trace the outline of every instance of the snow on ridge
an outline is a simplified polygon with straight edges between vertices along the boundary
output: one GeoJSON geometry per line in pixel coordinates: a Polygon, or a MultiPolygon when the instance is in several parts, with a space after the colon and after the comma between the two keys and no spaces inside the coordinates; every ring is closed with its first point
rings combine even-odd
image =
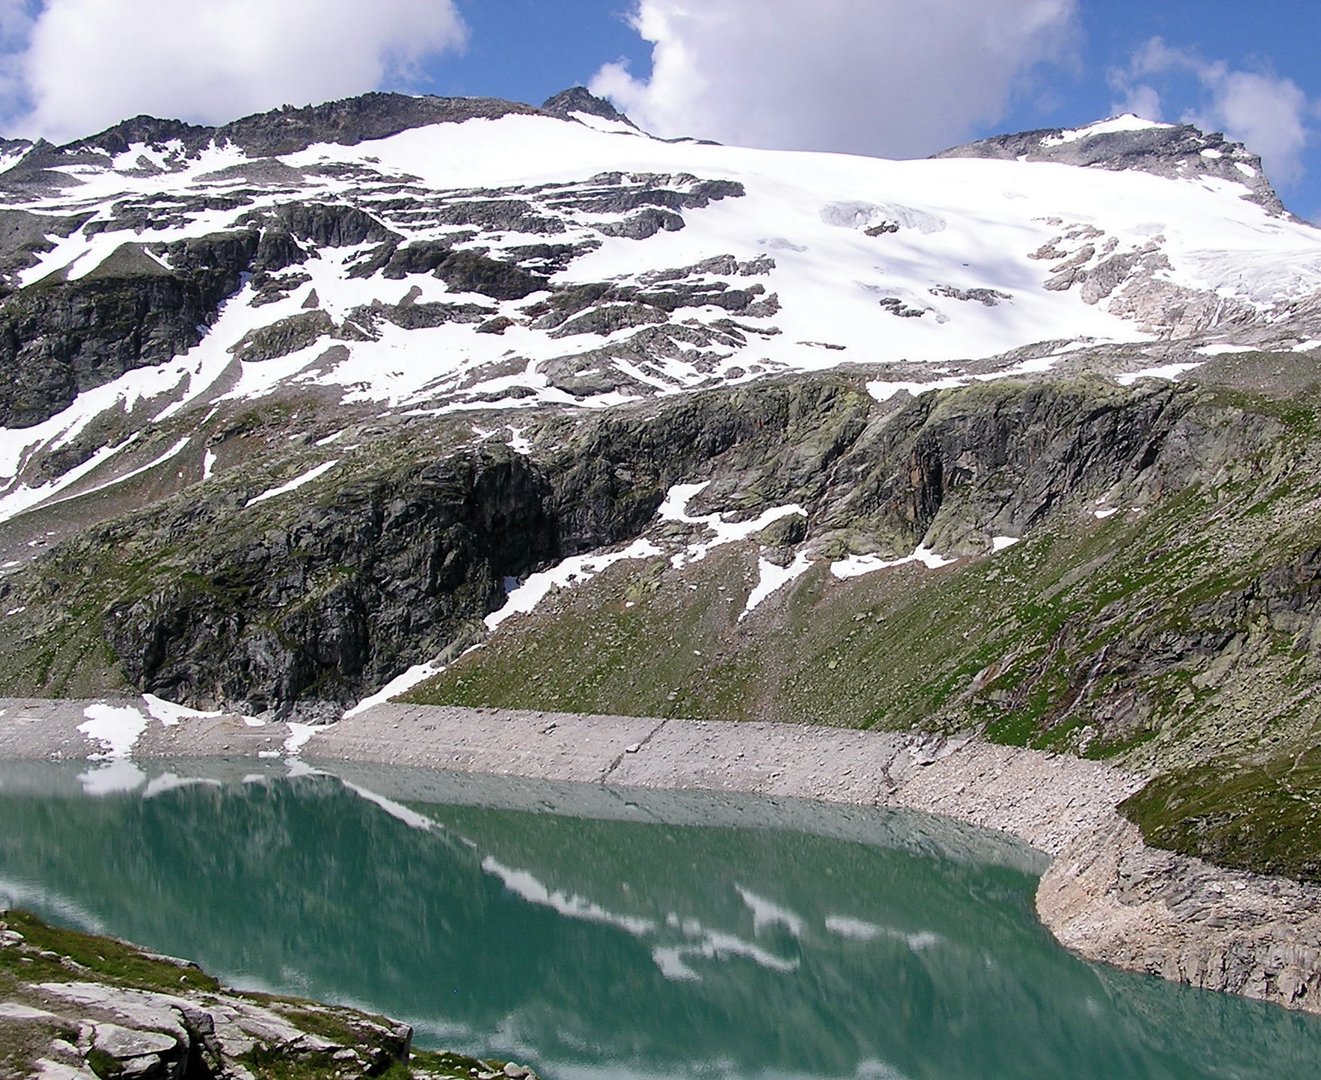
{"type": "Polygon", "coordinates": [[[1043,147],[1057,146],[1104,134],[1139,131],[1174,127],[1176,125],[1143,119],[1132,113],[1125,113],[1080,128],[1065,130],[1055,135],[1047,136],[1040,141],[1043,147]]]}
{"type": "Polygon", "coordinates": [[[1173,363],[1155,366],[1121,374],[1114,376],[1115,381],[1121,385],[1130,386],[1144,378],[1151,378],[1176,381],[1180,375],[1187,371],[1200,367],[1204,361],[1193,362],[1173,363]]]}
{"type": "MultiPolygon", "coordinates": [[[[726,253],[741,261],[771,255],[776,267],[754,280],[779,300],[778,312],[747,317],[760,332],[729,348],[681,345],[665,356],[617,357],[601,363],[622,381],[610,394],[569,393],[544,373],[545,363],[626,344],[637,329],[553,339],[522,311],[532,300],[498,300],[455,292],[433,276],[349,279],[346,272],[371,246],[313,250],[301,270],[312,278],[281,299],[260,298],[247,283],[225,304],[198,346],[177,358],[81,395],[60,417],[21,431],[0,431],[0,472],[17,477],[23,463],[59,440],[70,441],[101,413],[160,396],[160,421],[204,399],[250,400],[289,385],[327,387],[349,404],[371,402],[407,415],[539,407],[607,408],[645,396],[847,364],[907,363],[895,382],[873,381],[868,388],[877,399],[1035,370],[1027,366],[975,376],[912,374],[916,365],[988,358],[1038,341],[1084,337],[1099,343],[1152,341],[1137,321],[1082,300],[1082,288],[1045,289],[1053,260],[1033,257],[1074,228],[1101,228],[1087,273],[1113,248],[1122,254],[1156,242],[1171,266],[1163,281],[1248,302],[1264,312],[1321,287],[1321,246],[1314,230],[1268,216],[1227,179],[1191,186],[1149,175],[966,159],[895,162],[859,157],[663,142],[633,133],[625,140],[594,122],[513,116],[413,129],[354,147],[316,146],[278,159],[290,171],[307,168],[299,198],[338,203],[359,196],[367,209],[405,174],[434,194],[437,206],[463,197],[463,189],[493,187],[505,201],[524,198],[568,229],[561,241],[598,243],[551,276],[553,287],[615,281],[631,285],[650,270],[691,266],[726,253]],[[601,172],[739,181],[747,193],[683,212],[685,228],[640,240],[595,235],[589,223],[610,216],[556,209],[557,194],[518,190],[541,182],[586,189],[601,172]],[[325,338],[289,356],[240,363],[229,350],[248,333],[302,312],[314,288],[318,306],[339,325],[373,301],[396,306],[416,287],[422,303],[479,303],[513,322],[500,334],[477,334],[473,325],[454,322],[407,331],[385,320],[364,341],[325,338]],[[1007,293],[1002,303],[976,303],[961,292],[1007,293]],[[829,348],[820,347],[822,311],[830,311],[829,348]],[[349,167],[355,179],[342,179],[327,163],[349,167]]],[[[215,197],[215,185],[247,182],[215,171],[247,160],[239,149],[212,145],[191,158],[164,144],[148,159],[171,171],[154,174],[136,167],[141,147],[78,176],[83,186],[34,201],[32,212],[65,217],[74,205],[94,211],[100,228],[112,220],[115,199],[183,201],[215,197]]],[[[182,214],[167,228],[137,233],[125,228],[60,237],[22,281],[64,270],[72,277],[92,270],[122,242],[166,242],[231,228],[240,217],[290,199],[253,183],[242,208],[182,214]]],[[[1129,114],[1050,137],[1065,142],[1108,132],[1167,127],[1129,114]]],[[[455,227],[388,219],[408,244],[451,235],[455,227]]],[[[57,493],[10,485],[0,516],[12,516],[57,493]]],[[[474,241],[500,251],[542,237],[485,231],[474,241]]],[[[672,325],[691,319],[708,329],[727,313],[709,305],[676,313],[672,325]]],[[[100,466],[117,450],[102,447],[86,463],[53,483],[63,485],[100,466]]],[[[527,441],[512,428],[508,445],[525,453],[527,441]]],[[[204,452],[203,473],[209,477],[216,461],[204,452]]]]}

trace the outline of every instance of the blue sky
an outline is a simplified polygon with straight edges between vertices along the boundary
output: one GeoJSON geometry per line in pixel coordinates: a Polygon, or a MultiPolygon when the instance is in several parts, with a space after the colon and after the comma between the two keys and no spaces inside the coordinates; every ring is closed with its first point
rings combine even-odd
{"type": "Polygon", "coordinates": [[[1321,221],[1321,67],[1314,54],[1321,37],[1321,4],[1314,0],[927,0],[571,0],[329,0],[219,0],[183,5],[174,0],[0,0],[0,131],[70,139],[141,111],[212,123],[287,102],[301,104],[378,88],[460,95],[490,95],[537,103],[558,89],[581,82],[609,95],[643,125],[664,135],[690,134],[749,144],[911,156],[998,131],[1082,124],[1128,106],[1162,120],[1191,120],[1241,139],[1260,154],[1287,204],[1301,215],[1321,221]]]}

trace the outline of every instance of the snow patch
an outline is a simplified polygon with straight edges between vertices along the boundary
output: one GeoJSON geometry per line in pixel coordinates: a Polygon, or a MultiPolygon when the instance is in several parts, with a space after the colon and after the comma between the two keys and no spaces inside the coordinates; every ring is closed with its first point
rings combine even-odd
{"type": "Polygon", "coordinates": [[[1194,351],[1200,355],[1210,357],[1260,351],[1260,347],[1256,346],[1227,343],[1217,343],[1198,347],[1194,351]]]}
{"type": "Polygon", "coordinates": [[[1103,134],[1138,131],[1172,127],[1174,125],[1147,120],[1131,113],[1127,113],[1080,128],[1068,130],[1042,138],[1040,145],[1044,147],[1050,147],[1062,145],[1103,134]]]}
{"type": "Polygon", "coordinates": [[[223,716],[223,711],[200,711],[162,699],[150,694],[143,694],[143,699],[150,715],[166,727],[178,726],[183,720],[196,719],[213,719],[223,716]]]}
{"type": "Polygon", "coordinates": [[[314,735],[317,729],[316,725],[288,722],[287,727],[290,733],[283,743],[283,747],[286,755],[291,758],[296,758],[302,749],[314,735]]]}
{"type": "Polygon", "coordinates": [[[681,568],[688,563],[701,561],[715,548],[748,539],[782,518],[797,515],[807,517],[806,509],[796,504],[768,509],[755,519],[739,522],[728,521],[726,512],[694,517],[687,512],[687,507],[698,494],[709,486],[709,482],[675,485],[668,492],[658,512],[658,520],[702,526],[714,533],[714,538],[692,544],[686,550],[670,557],[673,567],[681,568]]]}
{"type": "Polygon", "coordinates": [[[996,536],[991,538],[992,549],[993,553],[1005,550],[1021,542],[1021,538],[1008,536],[996,536]]]}
{"type": "Polygon", "coordinates": [[[518,454],[526,456],[531,452],[532,446],[531,442],[526,438],[522,434],[523,429],[508,425],[509,436],[508,444],[511,449],[518,454]]]}
{"type": "Polygon", "coordinates": [[[85,722],[77,726],[77,730],[90,740],[101,744],[102,750],[99,754],[89,755],[92,760],[121,759],[130,755],[137,741],[148,726],[148,717],[133,706],[112,706],[101,702],[87,706],[84,710],[85,722]]]}
{"type": "Polygon", "coordinates": [[[966,385],[968,379],[958,376],[948,376],[928,382],[897,381],[893,382],[879,381],[871,381],[866,384],[867,391],[875,400],[884,402],[901,392],[906,392],[915,397],[930,391],[955,388],[966,385]]]}
{"type": "Polygon", "coordinates": [[[249,508],[264,501],[292,492],[313,481],[338,465],[339,459],[333,459],[307,471],[284,484],[274,488],[269,489],[250,499],[244,505],[244,509],[249,508]]]}
{"type": "Polygon", "coordinates": [[[759,558],[758,566],[759,572],[758,583],[748,596],[743,612],[737,617],[740,622],[766,599],[781,588],[800,577],[811,568],[812,562],[805,553],[799,553],[788,567],[781,567],[763,558],[759,558]]]}
{"type": "Polygon", "coordinates": [[[622,561],[648,558],[664,554],[662,550],[646,539],[639,539],[622,551],[570,557],[548,570],[535,573],[508,591],[506,602],[502,607],[486,616],[484,621],[487,628],[492,631],[515,614],[530,614],[555,587],[567,588],[584,583],[610,566],[622,561]]]}
{"type": "Polygon", "coordinates": [[[1201,366],[1202,362],[1187,362],[1185,363],[1174,363],[1151,367],[1132,372],[1116,375],[1114,380],[1121,385],[1128,386],[1132,385],[1142,378],[1153,378],[1173,381],[1183,373],[1201,366]]]}
{"type": "Polygon", "coordinates": [[[382,704],[409,690],[444,670],[444,666],[426,662],[411,667],[388,683],[377,692],[361,700],[355,705],[343,713],[342,718],[349,719],[377,705],[382,704]]]}
{"type": "Polygon", "coordinates": [[[842,580],[861,576],[881,570],[916,562],[920,562],[929,569],[937,569],[954,563],[958,559],[943,557],[920,544],[911,555],[900,559],[886,560],[877,555],[852,555],[847,558],[832,563],[830,569],[833,576],[842,580]]]}

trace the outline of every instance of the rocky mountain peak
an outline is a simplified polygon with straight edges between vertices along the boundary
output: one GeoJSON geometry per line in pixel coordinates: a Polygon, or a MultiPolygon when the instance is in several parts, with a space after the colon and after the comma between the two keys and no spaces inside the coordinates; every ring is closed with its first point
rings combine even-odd
{"type": "Polygon", "coordinates": [[[1171,179],[1206,177],[1225,180],[1248,188],[1246,198],[1281,216],[1287,212],[1265,174],[1260,157],[1220,133],[1205,133],[1193,125],[1158,123],[1127,114],[1074,129],[1042,129],[996,136],[940,151],[934,158],[974,158],[1050,162],[1115,171],[1141,171],[1171,179]]]}
{"type": "Polygon", "coordinates": [[[541,107],[543,111],[558,116],[569,118],[576,113],[583,113],[636,127],[628,116],[620,112],[606,100],[596,96],[583,86],[575,86],[559,92],[546,100],[541,107]]]}
{"type": "Polygon", "coordinates": [[[144,145],[158,147],[171,143],[182,144],[186,152],[193,152],[207,145],[214,135],[214,128],[186,123],[175,119],[163,119],[143,114],[116,124],[100,133],[63,148],[67,151],[86,149],[99,149],[114,155],[126,152],[134,145],[144,145]]]}
{"type": "Polygon", "coordinates": [[[357,96],[305,107],[284,106],[213,127],[142,115],[116,124],[98,134],[63,145],[57,151],[64,164],[96,152],[118,155],[135,146],[161,147],[170,144],[181,147],[183,156],[193,156],[211,143],[235,145],[252,158],[295,153],[319,143],[349,146],[390,136],[413,128],[477,118],[493,119],[512,114],[536,114],[538,110],[524,104],[489,98],[454,98],[371,92],[357,96]]]}

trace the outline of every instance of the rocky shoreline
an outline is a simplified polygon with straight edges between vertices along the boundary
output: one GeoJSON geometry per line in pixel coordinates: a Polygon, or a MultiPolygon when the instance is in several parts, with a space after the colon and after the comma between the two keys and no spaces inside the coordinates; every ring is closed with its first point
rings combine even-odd
{"type": "Polygon", "coordinates": [[[1037,892],[1039,918],[1063,944],[1091,961],[1321,1014],[1321,887],[1215,867],[1197,859],[1150,848],[1114,808],[1142,785],[1142,778],[1097,762],[957,738],[763,723],[733,723],[383,704],[323,729],[273,723],[257,726],[236,716],[192,716],[167,723],[140,702],[113,702],[115,708],[140,711],[145,721],[129,743],[107,749],[103,727],[99,742],[86,733],[89,702],[0,700],[0,759],[78,759],[116,754],[147,758],[238,755],[274,757],[296,752],[309,760],[361,762],[625,787],[727,791],[923,811],[1010,834],[1052,858],[1037,892]]]}
{"type": "Polygon", "coordinates": [[[48,925],[27,912],[0,912],[0,1077],[30,1076],[42,1080],[99,1080],[110,1076],[146,1080],[358,1080],[382,1076],[404,1080],[537,1080],[535,1073],[516,1063],[486,1061],[450,1053],[413,1050],[411,1025],[354,1009],[275,995],[226,988],[189,961],[147,952],[125,942],[48,925]]]}

